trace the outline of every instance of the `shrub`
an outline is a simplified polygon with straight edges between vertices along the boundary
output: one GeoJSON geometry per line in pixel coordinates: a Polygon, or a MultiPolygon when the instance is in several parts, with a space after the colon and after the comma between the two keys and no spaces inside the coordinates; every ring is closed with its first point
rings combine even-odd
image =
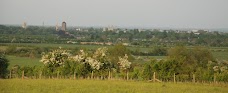
{"type": "Polygon", "coordinates": [[[9,64],[8,61],[8,59],[6,59],[4,54],[2,52],[0,55],[0,78],[6,78],[8,71],[7,69],[9,64]]]}

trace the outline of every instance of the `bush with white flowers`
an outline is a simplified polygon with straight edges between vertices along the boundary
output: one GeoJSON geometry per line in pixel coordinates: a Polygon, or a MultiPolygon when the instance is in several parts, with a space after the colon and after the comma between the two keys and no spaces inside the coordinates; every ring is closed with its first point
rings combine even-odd
{"type": "Polygon", "coordinates": [[[128,72],[129,67],[130,69],[131,64],[132,63],[128,61],[128,57],[126,53],[125,55],[122,59],[122,57],[119,57],[119,62],[118,63],[120,67],[121,68],[126,71],[127,77],[127,81],[129,79],[128,72]]]}
{"type": "Polygon", "coordinates": [[[75,56],[71,56],[70,58],[74,61],[82,63],[86,61],[85,60],[88,54],[83,51],[85,50],[80,50],[79,54],[75,56]]]}
{"type": "Polygon", "coordinates": [[[131,64],[132,63],[128,61],[128,57],[126,53],[125,55],[122,59],[122,57],[119,57],[119,62],[118,63],[120,67],[121,68],[125,70],[130,68],[131,64]]]}
{"type": "Polygon", "coordinates": [[[102,64],[102,63],[93,58],[89,57],[87,57],[85,62],[86,62],[90,65],[93,70],[99,70],[101,68],[102,64]]]}
{"type": "Polygon", "coordinates": [[[70,55],[67,51],[62,49],[57,49],[59,50],[55,50],[53,51],[43,55],[41,60],[39,61],[45,64],[46,65],[60,66],[63,65],[66,60],[68,60],[68,59],[70,55]]]}
{"type": "MultiPolygon", "coordinates": [[[[39,61],[45,64],[47,68],[52,72],[50,73],[55,73],[57,69],[59,72],[60,70],[60,74],[65,73],[72,73],[68,71],[73,71],[73,72],[77,70],[79,71],[78,73],[84,72],[83,76],[84,75],[88,74],[88,72],[92,72],[92,78],[93,76],[93,72],[104,73],[105,71],[109,71],[109,78],[112,68],[111,62],[108,61],[107,52],[108,48],[104,47],[103,48],[99,48],[90,56],[89,57],[88,52],[84,52],[83,50],[80,50],[78,54],[74,56],[73,56],[66,50],[61,49],[61,48],[50,52],[43,55],[41,60],[39,61]]],[[[128,68],[129,68],[131,63],[127,61],[128,56],[126,54],[125,57],[121,58],[120,57],[121,66],[128,68]]]]}
{"type": "Polygon", "coordinates": [[[86,62],[90,65],[93,70],[100,70],[102,67],[104,63],[105,65],[106,57],[105,59],[106,56],[107,48],[105,47],[101,48],[98,48],[94,53],[92,56],[93,57],[88,57],[86,58],[86,62]]]}
{"type": "Polygon", "coordinates": [[[95,52],[93,56],[93,58],[99,59],[105,57],[106,55],[106,51],[107,53],[108,48],[104,47],[102,48],[98,48],[95,52]]]}

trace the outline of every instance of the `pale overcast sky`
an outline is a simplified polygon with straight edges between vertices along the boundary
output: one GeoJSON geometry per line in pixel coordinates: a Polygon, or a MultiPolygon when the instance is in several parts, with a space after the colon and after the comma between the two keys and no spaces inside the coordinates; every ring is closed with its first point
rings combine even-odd
{"type": "Polygon", "coordinates": [[[228,0],[0,0],[0,24],[22,24],[23,21],[26,21],[28,25],[40,25],[44,22],[45,25],[56,25],[57,21],[59,24],[63,21],[67,21],[67,25],[76,26],[107,26],[112,25],[116,26],[145,27],[163,27],[186,28],[228,28],[228,0]]]}

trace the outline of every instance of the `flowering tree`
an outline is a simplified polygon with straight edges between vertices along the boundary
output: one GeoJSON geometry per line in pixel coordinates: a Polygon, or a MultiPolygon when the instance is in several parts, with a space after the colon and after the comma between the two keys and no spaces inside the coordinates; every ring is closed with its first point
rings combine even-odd
{"type": "Polygon", "coordinates": [[[99,70],[100,69],[102,64],[100,62],[93,58],[89,57],[87,57],[85,61],[88,65],[89,64],[90,67],[92,71],[91,78],[93,78],[93,71],[95,70],[99,70]]]}
{"type": "MultiPolygon", "coordinates": [[[[41,62],[47,67],[49,74],[50,74],[56,71],[59,67],[64,66],[70,55],[67,51],[60,48],[60,49],[55,50],[43,55],[42,54],[42,59],[39,61],[41,62]]],[[[60,72],[56,73],[59,74],[59,73],[60,72]]]]}
{"type": "Polygon", "coordinates": [[[72,60],[77,62],[84,63],[86,58],[88,54],[83,51],[85,50],[80,50],[79,54],[75,56],[71,56],[70,59],[72,59],[72,60]]]}
{"type": "Polygon", "coordinates": [[[105,47],[102,48],[98,48],[91,56],[88,56],[88,53],[87,53],[82,50],[80,50],[80,51],[77,55],[73,56],[66,51],[67,50],[62,50],[61,48],[48,53],[43,55],[41,60],[39,61],[46,65],[46,68],[48,73],[52,73],[56,70],[58,70],[63,71],[60,73],[70,74],[74,73],[74,78],[76,74],[76,69],[78,73],[79,74],[84,76],[84,77],[90,72],[92,72],[91,78],[93,78],[93,72],[96,71],[103,73],[103,71],[109,71],[109,79],[111,75],[111,64],[108,60],[107,55],[107,50],[109,50],[105,47]]]}
{"type": "MultiPolygon", "coordinates": [[[[93,77],[93,72],[94,70],[99,71],[104,71],[107,67],[108,69],[107,65],[108,67],[107,63],[108,65],[109,61],[108,63],[107,58],[106,54],[108,49],[105,47],[101,48],[99,48],[93,53],[92,57],[87,57],[87,58],[86,62],[89,63],[92,69],[92,79],[93,77]]],[[[110,71],[109,72],[110,74],[110,71]]]]}
{"type": "Polygon", "coordinates": [[[65,50],[60,49],[56,50],[55,50],[46,54],[43,55],[41,60],[39,61],[45,64],[46,65],[54,65],[52,66],[57,67],[63,65],[65,61],[69,58],[70,54],[65,50]]]}
{"type": "Polygon", "coordinates": [[[87,54],[84,50],[80,50],[78,54],[74,56],[71,56],[69,59],[71,60],[71,64],[75,66],[74,67],[73,69],[75,70],[71,70],[74,72],[74,79],[76,76],[76,71],[77,73],[77,74],[82,75],[84,78],[91,70],[91,68],[87,61],[88,53],[87,54]]]}
{"type": "Polygon", "coordinates": [[[131,62],[128,61],[128,57],[126,53],[125,56],[123,58],[119,57],[119,62],[118,63],[120,67],[121,68],[125,70],[130,68],[131,62]]]}
{"type": "Polygon", "coordinates": [[[127,81],[128,79],[128,69],[130,68],[131,64],[132,63],[128,61],[128,57],[126,53],[125,56],[123,58],[119,57],[119,62],[118,63],[121,69],[126,70],[127,74],[127,81]]]}
{"type": "Polygon", "coordinates": [[[105,64],[106,58],[105,58],[106,56],[107,48],[98,48],[94,53],[92,56],[87,56],[89,55],[82,50],[80,50],[80,53],[78,55],[74,56],[73,56],[70,58],[74,60],[72,61],[80,62],[78,63],[84,64],[84,68],[89,71],[92,71],[91,79],[92,77],[93,79],[93,71],[99,71],[99,70],[103,69],[103,64],[105,64]],[[88,67],[89,65],[89,69],[88,67]]]}
{"type": "Polygon", "coordinates": [[[87,57],[85,62],[86,62],[90,65],[93,70],[99,70],[101,68],[102,64],[102,63],[95,59],[90,57],[87,57]]]}
{"type": "Polygon", "coordinates": [[[98,48],[95,52],[93,56],[93,58],[100,59],[106,57],[106,55],[108,48],[104,47],[102,48],[98,48]]]}

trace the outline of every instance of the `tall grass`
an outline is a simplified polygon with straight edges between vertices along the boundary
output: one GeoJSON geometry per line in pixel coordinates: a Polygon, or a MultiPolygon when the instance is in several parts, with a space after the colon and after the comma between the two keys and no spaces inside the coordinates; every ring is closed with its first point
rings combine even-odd
{"type": "Polygon", "coordinates": [[[228,87],[226,86],[215,86],[208,84],[203,84],[183,83],[157,83],[142,81],[129,81],[113,80],[107,81],[109,80],[80,80],[60,79],[23,79],[25,80],[17,79],[9,79],[5,80],[0,80],[0,92],[3,93],[228,93],[228,87]]]}

